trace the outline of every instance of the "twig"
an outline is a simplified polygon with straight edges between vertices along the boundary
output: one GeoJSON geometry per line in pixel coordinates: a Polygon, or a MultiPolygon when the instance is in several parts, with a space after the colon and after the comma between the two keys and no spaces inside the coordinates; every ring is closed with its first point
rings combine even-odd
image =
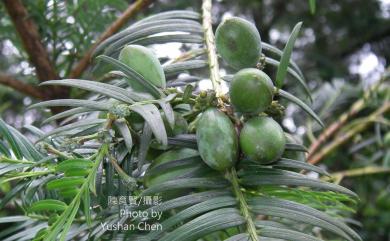
{"type": "Polygon", "coordinates": [[[203,21],[204,36],[207,49],[209,69],[210,69],[210,78],[215,92],[217,97],[222,97],[221,84],[221,80],[219,72],[219,67],[215,44],[215,39],[214,34],[212,28],[212,19],[211,14],[212,4],[212,0],[204,0],[202,5],[203,21]]]}
{"type": "Polygon", "coordinates": [[[340,116],[337,121],[334,122],[327,128],[322,132],[315,142],[313,142],[309,148],[308,152],[307,159],[312,159],[313,155],[322,144],[327,141],[327,139],[337,132],[348,120],[362,110],[366,105],[367,101],[371,96],[376,91],[386,78],[387,77],[382,77],[380,80],[364,93],[363,97],[356,101],[351,107],[348,111],[340,116]]]}
{"type": "Polygon", "coordinates": [[[36,162],[25,160],[12,159],[5,156],[0,156],[0,161],[1,163],[5,163],[22,164],[36,164],[36,162]]]}
{"type": "Polygon", "coordinates": [[[127,174],[119,165],[117,161],[114,157],[110,156],[109,160],[117,172],[120,177],[131,191],[133,191],[137,186],[136,180],[132,177],[127,174]]]}
{"type": "Polygon", "coordinates": [[[19,92],[24,94],[41,100],[45,99],[45,93],[40,89],[34,86],[25,83],[13,77],[6,75],[0,73],[0,84],[7,86],[19,92]]]}
{"type": "Polygon", "coordinates": [[[250,236],[252,241],[259,241],[259,239],[257,233],[256,228],[249,210],[249,207],[247,203],[244,195],[241,190],[240,186],[238,182],[238,177],[235,168],[233,167],[231,171],[227,171],[226,174],[227,178],[231,181],[233,188],[233,190],[238,200],[240,205],[240,209],[246,221],[247,231],[248,232],[250,236]]]}
{"type": "Polygon", "coordinates": [[[84,55],[82,59],[78,62],[72,70],[70,74],[70,78],[76,78],[80,77],[85,70],[89,65],[93,52],[96,48],[101,42],[109,37],[119,30],[128,20],[141,10],[150,5],[155,0],[138,0],[129,6],[121,16],[114,21],[98,39],[87,51],[84,55]]]}
{"type": "Polygon", "coordinates": [[[390,110],[390,102],[385,102],[382,106],[370,115],[367,118],[368,121],[366,121],[358,125],[349,131],[339,137],[329,144],[327,145],[309,159],[308,160],[309,163],[314,164],[318,163],[318,162],[335,149],[357,134],[361,132],[366,129],[369,125],[381,115],[385,113],[390,110]]]}
{"type": "Polygon", "coordinates": [[[390,168],[381,167],[373,166],[366,166],[368,167],[359,168],[348,170],[332,173],[329,177],[325,177],[322,179],[327,180],[334,180],[338,183],[341,182],[344,177],[352,177],[359,176],[376,174],[385,173],[390,173],[390,168]]]}
{"type": "Polygon", "coordinates": [[[0,181],[0,185],[14,180],[23,179],[28,177],[32,177],[45,175],[50,174],[56,172],[53,170],[46,170],[48,171],[43,171],[29,172],[25,172],[20,175],[21,174],[16,174],[17,175],[13,176],[14,174],[9,174],[2,176],[5,178],[0,181]]]}
{"type": "Polygon", "coordinates": [[[65,159],[70,159],[71,157],[65,153],[58,150],[51,145],[47,143],[45,143],[44,142],[43,147],[48,153],[56,155],[60,157],[67,158],[65,159]]]}
{"type": "MultiPolygon", "coordinates": [[[[194,49],[196,50],[191,50],[182,54],[176,58],[169,62],[167,63],[170,64],[186,61],[197,57],[204,54],[207,51],[204,49],[194,49]]],[[[165,63],[164,65],[166,65],[165,63]]]]}

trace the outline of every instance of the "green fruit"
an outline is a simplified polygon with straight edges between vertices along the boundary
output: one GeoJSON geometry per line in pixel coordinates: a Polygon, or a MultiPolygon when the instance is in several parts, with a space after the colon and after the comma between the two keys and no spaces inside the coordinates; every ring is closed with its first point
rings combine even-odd
{"type": "Polygon", "coordinates": [[[253,68],[248,68],[241,70],[235,74],[232,80],[229,91],[231,102],[235,108],[238,112],[247,113],[256,113],[263,112],[271,104],[273,97],[273,90],[274,86],[270,78],[263,71],[253,68]]]}
{"type": "Polygon", "coordinates": [[[236,17],[232,17],[223,21],[218,27],[216,31],[216,44],[217,50],[221,57],[232,67],[236,69],[239,69],[251,67],[255,67],[260,59],[261,53],[261,40],[260,35],[256,27],[251,23],[241,18],[236,17]]]}
{"type": "Polygon", "coordinates": [[[126,45],[121,51],[119,55],[119,61],[120,61],[133,69],[144,77],[148,81],[158,87],[165,88],[166,86],[166,81],[163,69],[158,59],[151,50],[145,47],[137,45],[126,45]]]}
{"type": "Polygon", "coordinates": [[[219,171],[222,171],[233,166],[237,162],[238,148],[238,143],[236,131],[231,121],[225,114],[214,108],[210,108],[203,112],[198,121],[196,133],[199,152],[204,162],[212,168],[219,171]]]}
{"type": "Polygon", "coordinates": [[[156,173],[153,169],[158,168],[158,165],[171,162],[176,160],[180,160],[180,159],[198,156],[200,154],[196,150],[185,148],[181,149],[177,149],[168,151],[164,153],[157,157],[146,172],[145,174],[144,183],[146,187],[148,187],[162,183],[170,180],[174,180],[183,175],[193,170],[196,166],[192,165],[188,165],[177,167],[173,167],[156,173]]]}
{"type": "Polygon", "coordinates": [[[282,129],[278,123],[271,118],[267,117],[254,117],[246,122],[240,134],[240,146],[243,153],[250,159],[265,164],[272,162],[276,160],[283,154],[285,147],[286,142],[286,138],[282,129]]]}

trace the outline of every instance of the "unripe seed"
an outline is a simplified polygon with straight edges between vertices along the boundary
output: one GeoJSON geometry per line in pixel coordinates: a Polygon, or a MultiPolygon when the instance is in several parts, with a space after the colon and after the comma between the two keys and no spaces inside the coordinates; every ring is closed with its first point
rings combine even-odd
{"type": "Polygon", "coordinates": [[[260,35],[258,31],[254,25],[248,21],[244,19],[236,17],[231,17],[231,18],[224,20],[218,27],[216,31],[216,47],[218,52],[222,58],[227,64],[236,69],[246,68],[251,67],[255,67],[259,60],[261,55],[261,40],[260,35]]]}
{"type": "Polygon", "coordinates": [[[278,123],[269,117],[254,117],[246,122],[240,134],[240,146],[242,151],[249,159],[265,164],[270,163],[280,158],[284,151],[286,142],[286,138],[282,129],[278,123]]]}
{"type": "Polygon", "coordinates": [[[237,112],[248,113],[257,113],[262,112],[272,103],[273,95],[273,84],[270,78],[263,71],[253,68],[247,68],[242,70],[241,70],[235,74],[232,80],[229,91],[231,102],[235,108],[237,112]]]}
{"type": "MultiPolygon", "coordinates": [[[[145,47],[138,45],[126,45],[121,51],[119,57],[119,61],[120,61],[132,68],[137,72],[143,76],[146,80],[158,87],[165,88],[166,86],[166,81],[163,69],[158,59],[152,51],[145,47]]],[[[136,86],[135,88],[140,88],[140,86],[136,86]]]]}
{"type": "Polygon", "coordinates": [[[197,124],[197,131],[196,131],[198,147],[199,152],[204,162],[212,168],[219,171],[222,171],[234,166],[237,160],[238,150],[238,143],[236,131],[230,119],[222,112],[215,108],[210,108],[203,112],[197,124]]]}

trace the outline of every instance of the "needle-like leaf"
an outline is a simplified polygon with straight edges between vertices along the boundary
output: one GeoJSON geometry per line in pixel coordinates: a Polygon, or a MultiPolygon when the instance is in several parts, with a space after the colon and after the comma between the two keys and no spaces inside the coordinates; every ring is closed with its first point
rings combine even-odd
{"type": "Polygon", "coordinates": [[[291,94],[283,90],[279,89],[278,92],[278,93],[281,97],[286,99],[292,102],[300,107],[313,118],[319,123],[321,127],[324,127],[324,124],[314,111],[302,101],[298,98],[291,94]]]}
{"type": "Polygon", "coordinates": [[[294,28],[289,38],[283,51],[283,55],[281,57],[280,63],[278,69],[277,68],[276,80],[275,80],[277,88],[281,88],[283,85],[284,81],[287,71],[290,60],[291,55],[294,45],[295,42],[298,36],[298,34],[302,25],[302,22],[299,22],[294,28]]]}

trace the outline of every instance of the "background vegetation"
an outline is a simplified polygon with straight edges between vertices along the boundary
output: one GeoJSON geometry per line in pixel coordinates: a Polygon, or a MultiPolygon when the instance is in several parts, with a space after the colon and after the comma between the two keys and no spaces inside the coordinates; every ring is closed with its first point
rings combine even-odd
{"type": "MultiPolygon", "coordinates": [[[[313,107],[323,120],[328,128],[324,130],[318,130],[293,106],[288,106],[283,125],[309,148],[309,161],[323,166],[331,173],[335,182],[340,182],[358,194],[361,199],[356,213],[351,218],[360,222],[359,232],[365,240],[390,240],[390,161],[389,147],[383,139],[389,131],[389,109],[388,66],[390,58],[390,5],[389,1],[363,0],[317,0],[314,14],[307,1],[265,1],[249,0],[229,1],[215,2],[213,17],[216,24],[225,16],[234,15],[243,17],[255,23],[263,40],[283,48],[295,23],[299,21],[305,22],[297,42],[293,57],[304,72],[310,88],[315,93],[313,107]]],[[[47,114],[34,110],[25,110],[26,106],[38,101],[58,98],[83,96],[83,91],[64,88],[37,87],[38,83],[49,79],[68,78],[94,79],[89,59],[94,43],[125,27],[129,24],[148,15],[171,9],[200,9],[200,1],[133,1],[117,0],[37,1],[3,0],[0,9],[0,114],[5,121],[30,135],[22,126],[39,124],[47,114]],[[22,15],[25,21],[18,21],[22,15]]],[[[170,51],[174,46],[168,45],[162,48],[155,49],[161,59],[176,54],[170,51]]],[[[293,83],[287,82],[287,89],[297,95],[304,95],[293,83]]],[[[18,213],[11,205],[0,212],[2,216],[18,213]]],[[[13,188],[2,184],[0,196],[13,188]]],[[[42,127],[47,130],[56,128],[51,124],[42,127]]],[[[206,81],[202,86],[209,86],[206,81]]]]}

